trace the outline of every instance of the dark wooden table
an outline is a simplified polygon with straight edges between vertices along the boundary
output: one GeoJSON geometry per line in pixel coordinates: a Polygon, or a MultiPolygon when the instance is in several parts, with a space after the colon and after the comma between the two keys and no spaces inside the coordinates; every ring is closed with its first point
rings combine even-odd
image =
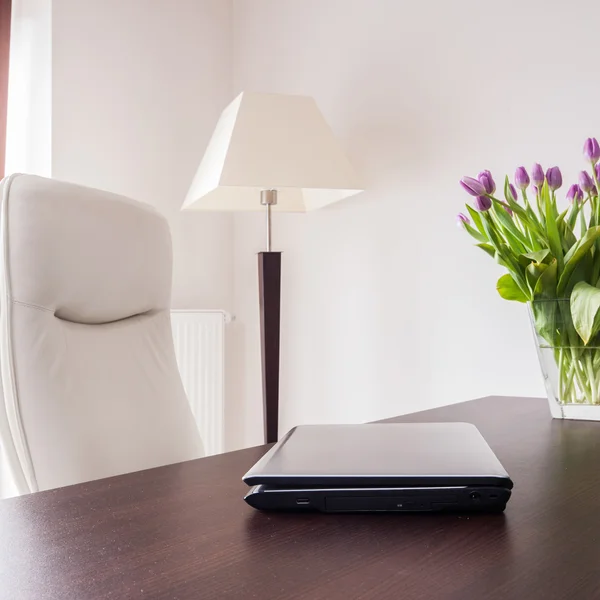
{"type": "Polygon", "coordinates": [[[241,502],[245,489],[239,478],[266,450],[260,447],[4,501],[0,502],[0,597],[11,599],[191,598],[196,599],[390,599],[399,600],[472,599],[535,600],[600,598],[600,423],[551,421],[545,399],[489,398],[403,417],[397,421],[464,421],[476,423],[515,481],[513,496],[504,515],[383,515],[261,514],[241,502]]]}

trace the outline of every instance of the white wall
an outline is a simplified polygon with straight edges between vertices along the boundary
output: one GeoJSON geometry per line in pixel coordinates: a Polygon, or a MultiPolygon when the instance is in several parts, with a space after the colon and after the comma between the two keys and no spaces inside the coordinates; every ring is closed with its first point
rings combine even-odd
{"type": "Polygon", "coordinates": [[[7,123],[6,158],[5,173],[31,173],[43,176],[51,176],[51,93],[52,49],[51,45],[52,21],[52,5],[46,0],[13,0],[11,4],[11,31],[7,123]]]}
{"type": "MultiPolygon", "coordinates": [[[[389,0],[234,0],[234,94],[244,89],[313,95],[364,178],[368,192],[316,213],[304,215],[276,215],[274,245],[283,251],[282,428],[309,421],[364,421],[490,394],[543,395],[544,391],[524,306],[500,300],[494,286],[501,271],[454,226],[454,217],[467,199],[456,184],[461,176],[489,167],[500,179],[520,164],[562,165],[566,183],[582,168],[581,151],[585,137],[600,134],[597,103],[598,81],[591,75],[600,7],[590,2],[543,3],[539,0],[488,2],[465,0],[411,3],[389,0]]],[[[246,408],[245,443],[260,442],[261,412],[255,252],[263,247],[263,218],[259,215],[242,214],[235,217],[235,309],[245,340],[240,400],[246,408]]]]}
{"type": "Polygon", "coordinates": [[[232,0],[206,0],[108,0],[92,3],[75,0],[53,0],[53,176],[115,191],[151,202],[169,216],[174,232],[175,258],[174,304],[178,307],[219,307],[233,310],[238,320],[231,330],[230,390],[236,400],[236,446],[258,443],[262,437],[256,258],[264,239],[262,215],[178,214],[179,206],[222,108],[242,89],[313,95],[364,178],[367,192],[314,214],[275,216],[275,246],[284,251],[281,397],[283,429],[302,422],[364,421],[494,393],[541,396],[543,390],[524,308],[501,301],[493,288],[500,270],[454,226],[454,217],[466,199],[456,184],[460,177],[490,167],[498,177],[521,163],[562,164],[567,179],[576,174],[583,139],[594,132],[596,82],[585,74],[585,57],[594,55],[595,24],[600,8],[584,1],[549,6],[539,0],[484,3],[468,0],[409,3],[392,0],[232,0]]]}
{"type": "Polygon", "coordinates": [[[175,308],[223,308],[231,311],[233,283],[232,272],[233,225],[231,215],[202,213],[179,213],[180,207],[222,108],[231,99],[231,1],[223,0],[107,0],[93,2],[77,0],[53,0],[52,111],[52,177],[105,189],[151,203],[168,216],[173,231],[174,253],[174,279],[173,302],[175,308]]]}

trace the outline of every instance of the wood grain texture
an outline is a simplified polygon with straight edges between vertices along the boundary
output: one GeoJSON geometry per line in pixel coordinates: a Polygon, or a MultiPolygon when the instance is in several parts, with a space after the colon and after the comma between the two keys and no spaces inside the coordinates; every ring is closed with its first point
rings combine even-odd
{"type": "Polygon", "coordinates": [[[403,421],[465,421],[477,424],[515,481],[515,490],[504,515],[376,515],[262,514],[243,504],[241,476],[265,452],[265,446],[0,502],[0,597],[13,599],[97,599],[110,598],[277,599],[468,600],[472,599],[535,600],[600,598],[600,423],[551,421],[546,402],[538,399],[490,398],[395,419],[403,421]]]}

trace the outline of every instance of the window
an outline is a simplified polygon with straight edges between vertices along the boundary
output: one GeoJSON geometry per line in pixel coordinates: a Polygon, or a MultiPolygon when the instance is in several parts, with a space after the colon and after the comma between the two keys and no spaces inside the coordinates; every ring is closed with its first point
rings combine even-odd
{"type": "Polygon", "coordinates": [[[10,42],[11,16],[11,0],[0,0],[0,178],[5,176],[6,139],[7,117],[8,80],[10,42]]]}

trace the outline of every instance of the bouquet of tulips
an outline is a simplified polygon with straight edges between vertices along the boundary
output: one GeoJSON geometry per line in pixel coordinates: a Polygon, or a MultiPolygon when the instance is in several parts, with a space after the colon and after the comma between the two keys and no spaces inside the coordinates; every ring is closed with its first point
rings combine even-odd
{"type": "Polygon", "coordinates": [[[497,198],[495,181],[489,171],[482,171],[477,178],[463,177],[459,184],[473,197],[473,206],[467,205],[468,215],[459,214],[456,221],[476,240],[476,245],[509,271],[497,281],[497,290],[502,298],[529,304],[540,346],[552,352],[558,372],[556,396],[560,403],[600,404],[600,197],[600,146],[595,138],[590,138],[584,144],[584,156],[590,166],[590,171],[581,171],[578,183],[571,185],[566,194],[566,202],[561,203],[557,196],[563,182],[560,169],[554,166],[545,172],[539,164],[534,165],[530,175],[524,167],[517,168],[512,184],[507,176],[504,183],[503,199],[497,198]]]}

